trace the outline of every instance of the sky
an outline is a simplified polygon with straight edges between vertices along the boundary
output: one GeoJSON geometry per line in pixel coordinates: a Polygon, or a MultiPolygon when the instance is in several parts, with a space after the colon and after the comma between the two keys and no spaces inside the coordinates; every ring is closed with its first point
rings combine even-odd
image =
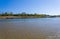
{"type": "Polygon", "coordinates": [[[10,12],[19,13],[24,12],[34,14],[32,13],[43,14],[56,15],[60,15],[60,0],[0,0],[0,12],[10,12]]]}

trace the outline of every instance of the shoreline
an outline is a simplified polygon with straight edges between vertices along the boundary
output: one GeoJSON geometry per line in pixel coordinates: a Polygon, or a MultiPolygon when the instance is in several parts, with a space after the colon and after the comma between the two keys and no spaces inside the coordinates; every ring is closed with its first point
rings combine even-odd
{"type": "MultiPolygon", "coordinates": [[[[50,18],[50,17],[37,17],[37,16],[0,16],[0,19],[17,19],[17,18],[50,18]]],[[[52,18],[52,17],[51,18],[52,18]]]]}

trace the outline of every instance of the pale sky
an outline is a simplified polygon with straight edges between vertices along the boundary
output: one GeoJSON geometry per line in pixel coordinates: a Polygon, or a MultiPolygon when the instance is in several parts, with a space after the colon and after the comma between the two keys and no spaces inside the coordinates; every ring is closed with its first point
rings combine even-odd
{"type": "Polygon", "coordinates": [[[11,12],[18,13],[23,12],[32,13],[45,14],[56,15],[60,15],[60,0],[0,0],[0,12],[11,12]]]}

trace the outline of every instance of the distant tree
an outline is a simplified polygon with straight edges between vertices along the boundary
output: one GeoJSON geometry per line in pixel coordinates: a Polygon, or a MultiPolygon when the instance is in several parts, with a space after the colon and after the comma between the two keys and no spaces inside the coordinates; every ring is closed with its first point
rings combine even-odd
{"type": "Polygon", "coordinates": [[[11,12],[10,11],[9,16],[13,16],[13,12],[11,12]]]}
{"type": "Polygon", "coordinates": [[[2,16],[8,16],[8,12],[5,12],[0,15],[2,16]]]}
{"type": "Polygon", "coordinates": [[[8,15],[8,12],[3,13],[6,15],[8,15]]]}
{"type": "Polygon", "coordinates": [[[21,15],[22,16],[26,16],[27,15],[26,12],[22,12],[21,15]]]}
{"type": "Polygon", "coordinates": [[[22,12],[21,14],[26,14],[26,12],[22,12]]]}

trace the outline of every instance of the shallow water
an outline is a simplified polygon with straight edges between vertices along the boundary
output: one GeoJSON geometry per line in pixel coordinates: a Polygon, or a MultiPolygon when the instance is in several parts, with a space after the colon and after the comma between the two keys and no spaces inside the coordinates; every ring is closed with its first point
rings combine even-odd
{"type": "MultiPolygon", "coordinates": [[[[55,37],[59,37],[60,37],[60,18],[21,18],[19,19],[0,19],[0,39],[46,39],[44,38],[49,39],[55,39],[55,37]],[[53,38],[49,38],[50,35],[50,37],[53,36],[51,37],[56,36],[53,38]]],[[[60,38],[56,38],[58,39],[60,38]]]]}

